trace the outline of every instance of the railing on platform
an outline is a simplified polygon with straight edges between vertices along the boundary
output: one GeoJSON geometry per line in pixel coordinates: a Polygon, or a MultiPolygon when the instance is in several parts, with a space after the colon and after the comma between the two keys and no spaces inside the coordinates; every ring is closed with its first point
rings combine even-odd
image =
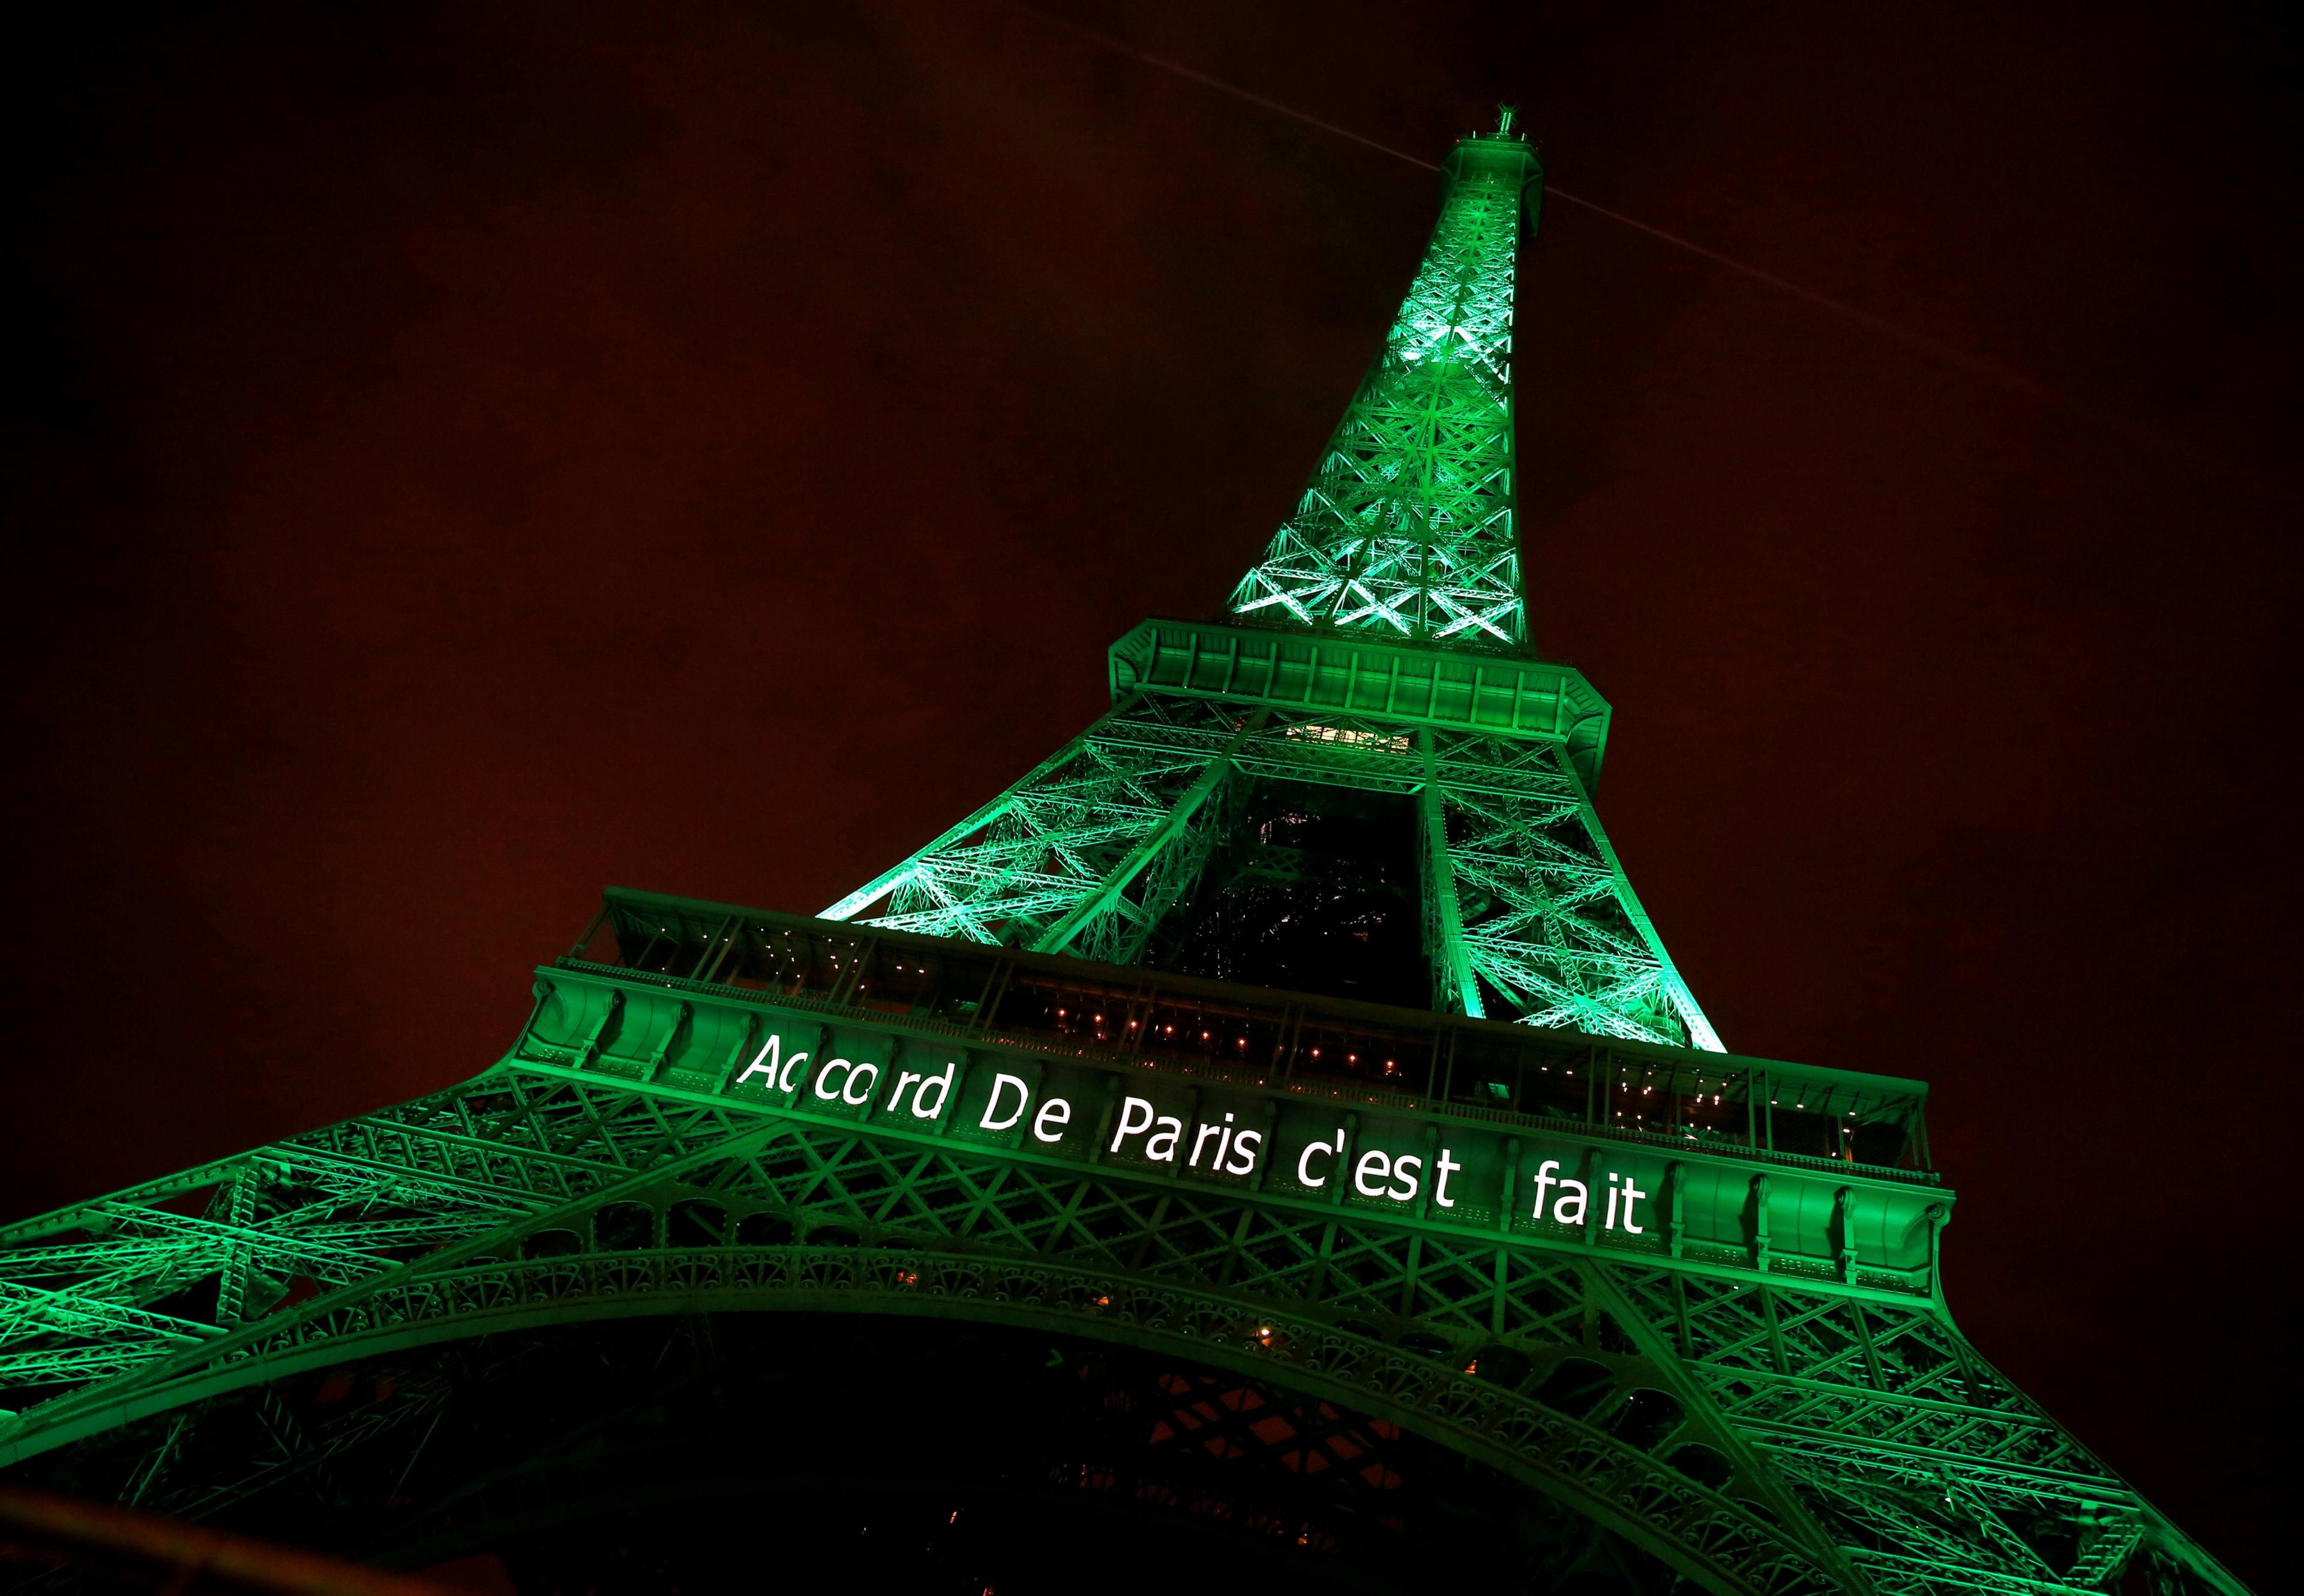
{"type": "Polygon", "coordinates": [[[649,974],[685,986],[748,990],[814,1010],[888,1014],[957,1036],[1079,1056],[1124,1059],[1297,1091],[1414,1108],[1501,1123],[1567,1126],[1641,1142],[1767,1157],[1932,1181],[1925,1131],[1926,1083],[1289,992],[1267,991],[1160,972],[614,888],[564,964],[649,974]]]}

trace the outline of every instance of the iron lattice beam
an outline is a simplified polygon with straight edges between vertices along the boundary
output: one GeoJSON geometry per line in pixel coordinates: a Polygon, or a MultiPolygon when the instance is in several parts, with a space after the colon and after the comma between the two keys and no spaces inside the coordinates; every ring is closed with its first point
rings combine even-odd
{"type": "Polygon", "coordinates": [[[1563,736],[1438,729],[1414,716],[1283,710],[1267,699],[1189,696],[1152,689],[1133,692],[1062,751],[935,843],[825,910],[824,918],[1014,946],[1066,949],[1112,964],[1142,958],[1160,920],[1201,872],[1218,837],[1213,794],[1242,776],[1416,796],[1424,806],[1427,887],[1427,940],[1436,986],[1455,1012],[1716,1052],[1722,1044],[1670,958],[1617,860],[1563,736]]]}
{"type": "Polygon", "coordinates": [[[228,1249],[181,1211],[187,1194],[163,1183],[13,1229],[0,1269],[73,1307],[0,1319],[27,1408],[0,1427],[0,1458],[19,1458],[298,1371],[448,1339],[597,1317],[758,1309],[929,1314],[1064,1331],[1173,1354],[1382,1418],[1512,1473],[1718,1591],[2074,1591],[2099,1579],[2147,1535],[2158,1553],[2212,1572],[2127,1489],[1986,1366],[1952,1328],[1932,1290],[1894,1292],[1797,1273],[1608,1252],[1532,1236],[1504,1214],[1471,1228],[1402,1206],[1321,1200],[1283,1183],[1215,1186],[1091,1160],[955,1141],[868,1113],[854,1123],[625,1074],[630,1057],[601,1048],[582,1066],[551,1063],[541,1030],[497,1070],[448,1092],[263,1150],[216,1172],[207,1218],[240,1212],[228,1249]],[[123,1346],[122,1310],[167,1303],[181,1323],[207,1288],[211,1310],[196,1341],[155,1326],[100,1372],[73,1362],[86,1345],[123,1346]],[[265,1287],[226,1323],[223,1284],[234,1269],[265,1287]]]}

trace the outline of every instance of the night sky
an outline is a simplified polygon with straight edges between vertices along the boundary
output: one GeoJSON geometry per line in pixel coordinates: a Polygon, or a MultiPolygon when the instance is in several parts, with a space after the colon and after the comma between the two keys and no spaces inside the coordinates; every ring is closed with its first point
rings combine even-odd
{"type": "MultiPolygon", "coordinates": [[[[1403,290],[1435,212],[1432,174],[1114,54],[1017,9],[949,5],[89,6],[10,49],[9,973],[0,1218],[26,1214],[447,1084],[490,1063],[526,1014],[529,967],[565,947],[608,883],[810,913],[906,853],[1029,767],[1100,709],[1105,643],[1145,615],[1211,613],[1284,514],[1403,290]]],[[[2297,35],[2267,7],[1689,5],[1267,7],[1173,0],[1065,14],[1428,160],[1514,98],[1559,184],[1962,352],[1950,361],[1556,200],[1524,258],[1517,356],[1524,525],[1538,647],[1582,666],[1617,708],[1601,812],[1666,942],[1733,1049],[1931,1081],[1934,1150],[1961,1198],[1947,1240],[1950,1300],[1985,1352],[2261,1590],[2287,1496],[2295,1340],[2274,1298],[2294,1272],[2296,1218],[2272,1174],[2297,1142],[2297,35]]]]}

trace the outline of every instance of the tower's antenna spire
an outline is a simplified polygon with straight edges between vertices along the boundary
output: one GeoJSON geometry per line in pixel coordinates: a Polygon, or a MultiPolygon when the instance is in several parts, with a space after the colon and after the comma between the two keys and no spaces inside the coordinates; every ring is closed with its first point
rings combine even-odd
{"type": "Polygon", "coordinates": [[[1517,107],[1512,104],[1500,102],[1497,106],[1498,122],[1496,130],[1497,135],[1508,135],[1512,132],[1517,115],[1517,107]]]}

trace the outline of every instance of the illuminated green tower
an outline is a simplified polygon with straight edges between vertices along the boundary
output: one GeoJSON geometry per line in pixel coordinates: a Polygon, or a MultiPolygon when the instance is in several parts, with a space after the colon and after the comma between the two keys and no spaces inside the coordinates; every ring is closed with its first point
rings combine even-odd
{"type": "Polygon", "coordinates": [[[1511,331],[1517,247],[1539,169],[1526,140],[1503,134],[1462,140],[1444,164],[1442,215],[1407,299],[1291,517],[1231,598],[1234,624],[1148,621],[1111,649],[1112,711],[1047,761],[931,845],[826,910],[824,918],[1352,996],[1715,1051],[1721,1047],[1631,889],[1592,808],[1611,709],[1580,672],[1529,655],[1515,520],[1511,331]]]}
{"type": "Polygon", "coordinates": [[[450,1091],[0,1230],[0,1478],[54,1482],[410,1566],[492,1549],[527,1591],[710,1589],[840,1543],[850,1584],[894,1567],[914,1587],[1261,1588],[1311,1577],[1391,1590],[1448,1580],[1540,1591],[1910,1593],[2238,1592],[2236,1583],[1985,1362],[1952,1324],[1937,1266],[1952,1197],[1928,1162],[1922,1083],[1726,1054],[1633,895],[1593,807],[1611,712],[1581,673],[1531,653],[1514,518],[1512,331],[1516,254],[1540,170],[1509,119],[1448,156],[1438,225],[1400,313],[1292,513],[1216,621],[1148,620],[1110,649],[1111,710],[1006,792],[816,918],[615,891],[568,955],[535,972],[530,1014],[504,1060],[450,1091]]]}

